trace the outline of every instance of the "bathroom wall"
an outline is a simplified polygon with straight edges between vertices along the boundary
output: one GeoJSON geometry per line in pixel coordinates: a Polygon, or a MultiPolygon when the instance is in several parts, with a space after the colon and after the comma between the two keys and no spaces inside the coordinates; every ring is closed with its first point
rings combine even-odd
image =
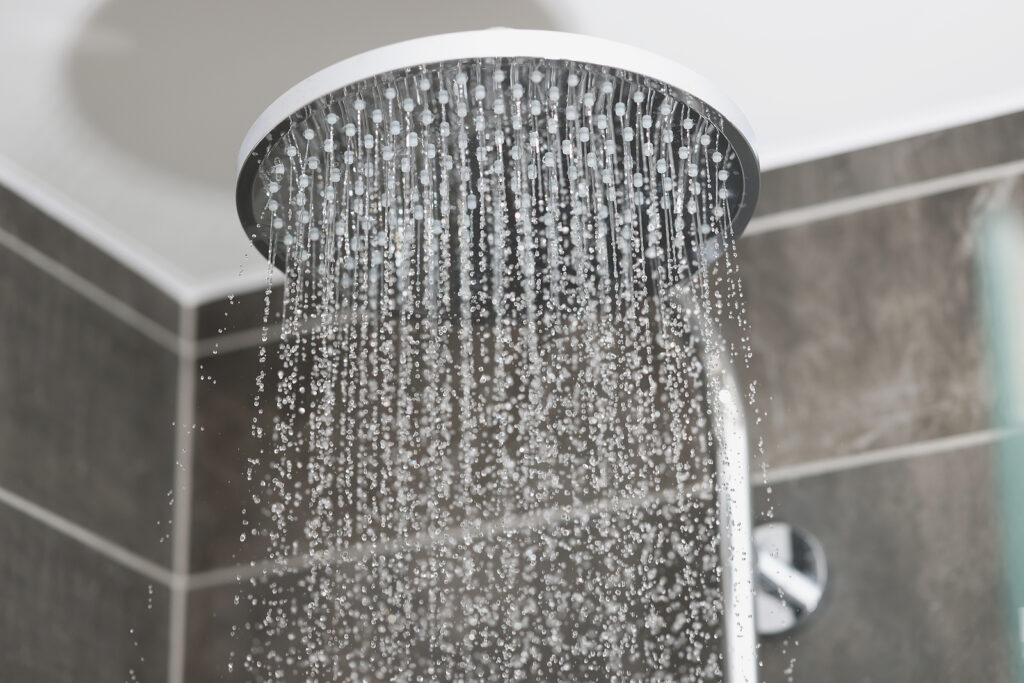
{"type": "MultiPolygon", "coordinates": [[[[764,450],[754,461],[759,517],[789,521],[818,535],[829,555],[831,576],[824,604],[807,625],[787,638],[764,638],[759,651],[764,681],[1011,680],[1016,608],[1004,599],[1003,521],[994,495],[1006,436],[991,425],[992,397],[979,311],[974,218],[997,185],[1024,173],[1024,113],[765,173],[758,215],[738,247],[754,356],[742,379],[757,386],[759,419],[751,425],[764,450]]],[[[243,472],[252,447],[249,426],[262,295],[246,295],[186,310],[8,191],[0,191],[0,548],[0,666],[3,680],[101,681],[127,679],[185,681],[244,680],[237,655],[233,673],[226,670],[230,652],[245,653],[244,605],[235,604],[236,582],[260,556],[258,543],[239,543],[241,509],[250,500],[243,472]]]]}
{"type": "Polygon", "coordinates": [[[174,301],[16,195],[0,187],[0,680],[61,682],[102,681],[161,681],[167,678],[173,579],[174,533],[169,497],[175,485],[176,414],[179,402],[179,308],[174,301]]]}
{"type": "Polygon", "coordinates": [[[764,419],[754,432],[763,440],[763,455],[753,469],[768,468],[758,488],[759,518],[773,517],[813,532],[823,544],[830,564],[830,583],[821,610],[791,636],[763,639],[760,652],[765,681],[1011,681],[1011,660],[1021,658],[1017,605],[1008,604],[1003,552],[1004,527],[997,493],[1003,458],[1018,455],[1004,433],[993,428],[991,375],[987,360],[976,258],[978,214],[993,200],[994,188],[1013,182],[1024,172],[1024,115],[1017,114],[767,173],[758,216],[738,248],[754,357],[745,381],[756,381],[764,419]]]}

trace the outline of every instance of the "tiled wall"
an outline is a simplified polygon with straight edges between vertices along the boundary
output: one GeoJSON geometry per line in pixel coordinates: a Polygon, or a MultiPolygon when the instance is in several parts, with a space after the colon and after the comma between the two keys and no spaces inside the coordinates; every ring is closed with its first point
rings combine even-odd
{"type": "Polygon", "coordinates": [[[174,533],[170,498],[175,487],[176,414],[179,402],[180,337],[179,308],[173,300],[9,191],[0,188],[0,681],[167,681],[172,603],[183,603],[183,582],[174,582],[174,533]]]}
{"type": "MultiPolygon", "coordinates": [[[[794,635],[763,639],[759,652],[765,681],[1011,681],[1012,607],[1003,600],[1003,528],[994,494],[1001,433],[991,426],[992,400],[979,312],[973,216],[993,185],[1024,174],[1024,115],[1014,115],[766,173],[759,213],[740,244],[740,267],[754,357],[742,383],[756,382],[764,419],[752,427],[765,452],[754,464],[759,517],[785,520],[817,534],[830,558],[830,584],[820,612],[794,635]]],[[[243,476],[246,455],[252,452],[249,424],[262,296],[241,296],[188,312],[9,193],[0,193],[0,607],[0,660],[1,680],[120,681],[134,668],[140,680],[198,681],[242,680],[240,668],[227,672],[228,651],[245,651],[244,637],[228,637],[245,610],[234,602],[236,580],[260,554],[257,543],[239,544],[241,508],[250,500],[243,476]],[[188,505],[169,507],[171,494],[188,505]]]]}
{"type": "Polygon", "coordinates": [[[996,450],[1006,443],[1004,434],[992,428],[992,400],[976,262],[977,216],[998,184],[1012,182],[1024,172],[1024,115],[1018,114],[765,174],[763,209],[740,244],[740,268],[750,316],[753,359],[746,381],[757,380],[766,417],[755,433],[763,439],[768,482],[757,490],[759,520],[773,517],[813,532],[824,546],[830,565],[830,584],[819,612],[789,637],[764,638],[759,652],[766,681],[1012,681],[1012,659],[1021,657],[1016,608],[1006,603],[1002,527],[998,512],[996,450]]]}

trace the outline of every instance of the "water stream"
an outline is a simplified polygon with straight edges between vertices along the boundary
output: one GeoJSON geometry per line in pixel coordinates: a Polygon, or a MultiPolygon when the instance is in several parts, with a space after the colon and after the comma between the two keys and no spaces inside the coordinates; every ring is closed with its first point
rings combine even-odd
{"type": "MultiPolygon", "coordinates": [[[[252,430],[263,450],[251,459],[247,537],[268,548],[273,568],[240,589],[239,598],[254,616],[234,663],[255,680],[721,680],[723,607],[713,399],[699,346],[712,328],[745,325],[731,239],[736,157],[707,112],[656,82],[573,62],[499,59],[443,63],[379,77],[319,100],[295,115],[268,153],[254,192],[268,255],[287,275],[283,293],[268,291],[252,430]]],[[[711,350],[746,358],[743,346],[711,350]]]]}

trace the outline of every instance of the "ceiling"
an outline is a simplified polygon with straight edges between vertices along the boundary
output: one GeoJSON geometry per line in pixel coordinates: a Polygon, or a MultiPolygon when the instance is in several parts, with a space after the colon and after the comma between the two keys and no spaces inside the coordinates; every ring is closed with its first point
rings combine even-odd
{"type": "Polygon", "coordinates": [[[968,4],[938,0],[867,0],[841,4],[814,0],[618,0],[277,0],[0,0],[0,182],[15,189],[189,305],[254,287],[265,278],[266,268],[240,231],[233,207],[234,166],[239,143],[256,117],[280,93],[314,71],[360,51],[407,38],[497,25],[575,31],[639,45],[673,58],[717,82],[747,114],[756,133],[763,167],[771,168],[1024,108],[1023,1],[976,0],[968,4]]]}

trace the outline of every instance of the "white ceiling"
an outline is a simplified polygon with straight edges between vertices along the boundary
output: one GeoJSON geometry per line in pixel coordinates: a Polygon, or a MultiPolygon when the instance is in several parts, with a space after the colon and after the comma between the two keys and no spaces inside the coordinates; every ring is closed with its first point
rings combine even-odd
{"type": "Polygon", "coordinates": [[[763,167],[774,167],[1024,108],[1024,3],[1019,0],[864,0],[842,3],[811,0],[507,0],[156,0],[0,0],[0,183],[13,187],[187,304],[250,289],[265,277],[265,268],[239,229],[233,206],[234,161],[243,136],[263,108],[293,83],[333,62],[372,47],[417,36],[498,25],[582,32],[636,44],[672,57],[719,83],[747,113],[757,135],[763,167]]]}

